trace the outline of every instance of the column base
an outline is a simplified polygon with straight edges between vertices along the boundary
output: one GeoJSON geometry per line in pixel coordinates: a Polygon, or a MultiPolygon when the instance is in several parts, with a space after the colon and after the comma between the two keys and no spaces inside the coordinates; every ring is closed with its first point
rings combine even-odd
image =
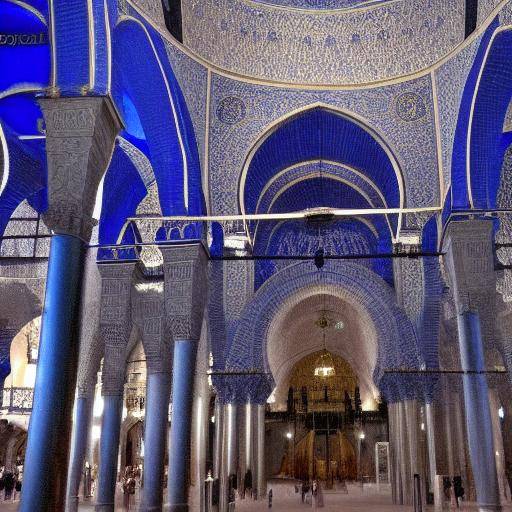
{"type": "Polygon", "coordinates": [[[501,512],[502,508],[500,504],[478,504],[478,511],[481,512],[501,512]]]}
{"type": "Polygon", "coordinates": [[[78,512],[79,498],[78,496],[71,496],[73,497],[68,497],[67,504],[67,512],[78,512]]]}
{"type": "Polygon", "coordinates": [[[189,508],[187,503],[182,503],[180,504],[167,504],[165,508],[166,512],[188,512],[189,508]]]}
{"type": "Polygon", "coordinates": [[[94,508],[95,512],[114,512],[115,506],[116,505],[112,502],[113,503],[97,503],[94,508]]]}
{"type": "Polygon", "coordinates": [[[161,505],[149,505],[141,504],[139,510],[139,512],[162,512],[163,508],[163,506],[161,505]]]}

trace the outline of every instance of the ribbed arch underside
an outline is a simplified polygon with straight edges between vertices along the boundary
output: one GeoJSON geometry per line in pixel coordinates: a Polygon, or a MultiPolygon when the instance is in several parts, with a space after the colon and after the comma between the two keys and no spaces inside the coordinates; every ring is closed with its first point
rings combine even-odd
{"type": "Polygon", "coordinates": [[[325,348],[330,352],[343,358],[350,364],[359,381],[363,403],[367,406],[374,405],[379,393],[373,381],[373,373],[377,359],[377,336],[368,312],[357,308],[339,296],[334,288],[312,286],[301,291],[286,301],[270,325],[267,343],[267,355],[269,366],[275,382],[274,396],[277,403],[285,404],[287,396],[291,372],[296,363],[308,355],[319,351],[325,348]],[[315,324],[323,314],[333,323],[327,328],[321,329],[315,324]],[[335,329],[335,323],[343,322],[343,329],[335,329]]]}
{"type": "MultiPolygon", "coordinates": [[[[285,175],[287,171],[309,162],[316,162],[316,172],[322,172],[322,164],[343,166],[352,170],[354,177],[354,197],[345,197],[342,208],[359,199],[360,181],[380,192],[382,202],[391,207],[398,207],[403,204],[402,180],[397,163],[393,161],[391,152],[385,148],[369,128],[365,127],[359,122],[345,115],[319,106],[303,112],[285,121],[262,139],[248,163],[247,172],[243,174],[240,182],[242,209],[247,213],[261,212],[260,202],[264,194],[268,194],[270,185],[276,181],[276,176],[285,175]]],[[[309,193],[306,197],[296,196],[298,210],[302,204],[310,206],[329,206],[321,201],[329,202],[327,187],[322,188],[323,180],[319,179],[307,185],[309,193]]],[[[276,197],[297,178],[297,174],[288,172],[288,179],[284,184],[282,179],[279,187],[273,186],[276,197]]],[[[333,174],[331,170],[326,169],[325,175],[333,174]]]]}
{"type": "Polygon", "coordinates": [[[183,96],[167,58],[163,42],[153,29],[134,19],[125,19],[114,28],[112,41],[113,47],[113,63],[112,94],[125,122],[127,132],[134,137],[145,140],[147,147],[147,157],[151,160],[158,188],[163,215],[181,215],[186,214],[199,215],[204,212],[204,204],[201,186],[201,173],[196,140],[190,116],[183,96]]]}
{"type": "Polygon", "coordinates": [[[510,63],[512,59],[512,30],[508,28],[503,30],[499,28],[498,20],[495,20],[484,34],[472,68],[468,76],[460,106],[456,132],[454,140],[452,164],[452,209],[471,208],[495,208],[497,193],[499,187],[505,150],[512,141],[510,133],[504,132],[506,117],[512,96],[512,73],[510,63]]]}
{"type": "MultiPolygon", "coordinates": [[[[339,209],[377,209],[403,206],[404,197],[398,165],[391,152],[369,128],[345,114],[318,106],[291,117],[283,122],[261,139],[254,151],[240,182],[242,209],[245,213],[276,214],[301,211],[324,207],[339,209]]],[[[397,227],[398,215],[372,215],[324,226],[321,232],[306,223],[297,221],[262,221],[249,223],[249,231],[252,237],[255,255],[312,255],[317,248],[323,248],[327,254],[359,255],[390,251],[393,234],[397,227]]],[[[256,264],[256,288],[285,265],[269,260],[256,264]]],[[[391,283],[392,272],[388,262],[375,260],[370,266],[391,283]]]]}
{"type": "Polygon", "coordinates": [[[10,217],[19,204],[26,199],[39,211],[45,208],[46,166],[45,144],[43,139],[26,140],[18,137],[40,136],[42,127],[41,121],[43,117],[34,93],[48,86],[50,78],[50,51],[49,47],[47,2],[42,1],[34,1],[29,3],[1,2],[0,7],[0,34],[30,38],[31,44],[7,44],[0,46],[0,88],[0,131],[2,158],[2,169],[0,173],[0,237],[10,217]]]}
{"type": "Polygon", "coordinates": [[[496,198],[500,180],[500,173],[505,151],[512,140],[511,134],[503,134],[503,126],[508,107],[512,97],[512,30],[507,30],[497,34],[489,51],[480,80],[473,113],[473,122],[471,127],[470,154],[471,188],[473,203],[476,208],[492,208],[496,206],[496,198]]]}
{"type": "MultiPolygon", "coordinates": [[[[421,396],[423,392],[421,382],[416,382],[414,377],[408,379],[394,374],[387,374],[386,370],[397,368],[418,368],[421,363],[420,348],[411,322],[397,304],[391,287],[364,265],[348,262],[328,261],[321,272],[310,262],[297,263],[284,269],[267,281],[258,291],[251,302],[245,309],[234,331],[229,335],[226,364],[227,370],[260,369],[268,372],[269,387],[274,388],[277,379],[281,378],[282,366],[276,358],[280,350],[278,345],[274,344],[276,333],[282,330],[279,318],[283,318],[283,308],[289,312],[305,298],[316,294],[332,296],[354,308],[361,335],[367,345],[361,345],[357,350],[365,365],[373,369],[364,374],[370,390],[370,381],[388,400],[392,401],[409,396],[421,396]]],[[[288,357],[293,359],[299,355],[290,353],[288,357]]]]}
{"type": "MultiPolygon", "coordinates": [[[[314,255],[317,250],[321,248],[326,255],[335,255],[356,256],[387,253],[392,250],[391,237],[386,228],[383,216],[373,216],[342,219],[327,223],[296,221],[267,221],[259,224],[253,252],[258,255],[275,256],[295,256],[314,255]]],[[[255,262],[255,288],[258,289],[268,278],[291,263],[288,261],[267,259],[255,262]]],[[[372,269],[391,285],[393,273],[391,261],[383,258],[362,260],[363,264],[372,269]]]]}

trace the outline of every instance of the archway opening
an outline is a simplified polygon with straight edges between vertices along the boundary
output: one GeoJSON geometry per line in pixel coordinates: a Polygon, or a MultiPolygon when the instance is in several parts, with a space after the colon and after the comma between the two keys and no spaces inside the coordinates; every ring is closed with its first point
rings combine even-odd
{"type": "MultiPolygon", "coordinates": [[[[269,477],[283,481],[318,482],[323,489],[334,492],[343,492],[362,482],[375,484],[375,444],[388,442],[387,408],[373,379],[378,357],[378,337],[371,317],[362,305],[350,300],[339,286],[313,285],[302,289],[284,301],[269,325],[266,346],[268,367],[275,383],[266,415],[266,441],[267,473],[269,477]]],[[[389,494],[389,486],[384,489],[389,494]]]]}

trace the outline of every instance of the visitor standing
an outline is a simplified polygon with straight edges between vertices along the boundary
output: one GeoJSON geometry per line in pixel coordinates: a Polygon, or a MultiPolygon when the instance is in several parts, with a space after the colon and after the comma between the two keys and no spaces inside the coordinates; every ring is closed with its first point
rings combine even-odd
{"type": "Polygon", "coordinates": [[[313,508],[316,509],[317,507],[317,500],[318,488],[318,484],[316,480],[313,480],[311,488],[312,490],[312,498],[311,503],[313,508]]]}
{"type": "Polygon", "coordinates": [[[248,469],[245,474],[244,481],[244,499],[245,497],[245,493],[248,492],[250,496],[252,493],[252,473],[251,469],[248,469]]]}
{"type": "Polygon", "coordinates": [[[6,467],[2,466],[0,468],[0,495],[4,493],[5,489],[5,479],[4,481],[5,468],[6,467]]]}
{"type": "Polygon", "coordinates": [[[134,473],[131,466],[126,466],[124,476],[122,480],[122,485],[124,508],[127,511],[129,511],[131,505],[132,497],[135,493],[136,482],[135,480],[134,473]]]}
{"type": "Polygon", "coordinates": [[[95,496],[96,485],[98,473],[98,468],[97,464],[92,465],[91,474],[91,496],[95,496]]]}
{"type": "Polygon", "coordinates": [[[13,472],[9,470],[5,472],[4,477],[5,492],[4,499],[6,501],[11,499],[15,484],[15,478],[13,472]]]}

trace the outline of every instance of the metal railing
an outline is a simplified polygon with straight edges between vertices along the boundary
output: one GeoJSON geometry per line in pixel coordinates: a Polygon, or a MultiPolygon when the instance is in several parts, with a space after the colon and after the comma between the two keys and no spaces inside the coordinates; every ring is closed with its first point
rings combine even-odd
{"type": "Polygon", "coordinates": [[[34,388],[20,387],[3,388],[2,398],[2,402],[0,410],[5,413],[16,414],[29,414],[32,410],[34,388]]]}

